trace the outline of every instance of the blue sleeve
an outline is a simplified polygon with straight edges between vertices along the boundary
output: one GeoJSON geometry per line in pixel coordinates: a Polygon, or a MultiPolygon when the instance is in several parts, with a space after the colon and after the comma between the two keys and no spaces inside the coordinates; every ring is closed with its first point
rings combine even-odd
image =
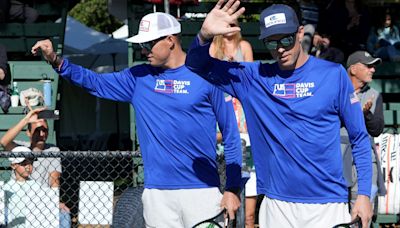
{"type": "Polygon", "coordinates": [[[372,165],[371,150],[369,138],[365,125],[365,123],[360,103],[358,98],[344,68],[340,65],[340,87],[338,103],[339,103],[339,113],[342,123],[344,123],[349,135],[349,139],[351,143],[353,156],[357,172],[358,180],[358,194],[370,196],[372,183],[372,165]]]}
{"type": "Polygon", "coordinates": [[[79,86],[86,90],[91,94],[98,97],[117,101],[130,102],[133,95],[136,82],[135,77],[131,73],[130,69],[126,69],[120,72],[108,73],[104,73],[100,74],[92,71],[81,66],[70,63],[68,59],[65,58],[60,70],[57,70],[60,75],[65,79],[75,85],[79,86]]]}
{"type": "Polygon", "coordinates": [[[239,132],[234,111],[232,102],[232,98],[229,94],[225,97],[223,92],[214,86],[213,85],[212,93],[210,98],[212,103],[214,112],[216,115],[218,126],[221,132],[223,138],[224,146],[224,154],[226,162],[226,188],[236,188],[240,187],[241,177],[242,156],[241,149],[241,141],[239,132]]]}
{"type": "Polygon", "coordinates": [[[235,97],[243,97],[245,96],[252,81],[253,75],[257,75],[252,72],[254,67],[259,66],[259,63],[251,62],[229,62],[216,59],[210,56],[209,52],[210,42],[201,46],[197,36],[192,43],[186,58],[186,66],[192,71],[199,75],[225,92],[235,97]]]}

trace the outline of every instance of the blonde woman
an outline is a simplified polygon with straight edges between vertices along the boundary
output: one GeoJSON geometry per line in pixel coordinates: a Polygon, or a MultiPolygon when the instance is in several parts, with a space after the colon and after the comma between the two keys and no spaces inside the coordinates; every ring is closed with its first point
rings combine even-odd
{"type": "MultiPolygon", "coordinates": [[[[235,62],[253,62],[253,54],[252,47],[248,41],[243,40],[240,31],[223,35],[215,36],[210,48],[210,55],[218,59],[235,62]]],[[[251,169],[250,178],[246,185],[245,214],[246,218],[245,219],[246,228],[254,228],[255,218],[255,213],[257,200],[256,185],[256,180],[255,172],[253,167],[248,167],[251,169]]],[[[233,103],[241,138],[246,141],[246,146],[250,145],[246,123],[243,110],[239,100],[233,97],[233,103]]],[[[222,142],[222,135],[218,132],[217,138],[218,142],[222,142]]],[[[236,22],[230,25],[232,27],[238,27],[239,25],[238,21],[234,21],[236,22]]]]}
{"type": "MultiPolygon", "coordinates": [[[[230,33],[223,35],[215,36],[211,45],[210,50],[210,55],[216,58],[223,60],[241,62],[245,61],[246,62],[253,62],[253,53],[252,48],[249,42],[243,40],[240,32],[236,32],[234,33],[230,33]]],[[[238,27],[239,25],[237,21],[229,26],[233,27],[238,27]]]]}

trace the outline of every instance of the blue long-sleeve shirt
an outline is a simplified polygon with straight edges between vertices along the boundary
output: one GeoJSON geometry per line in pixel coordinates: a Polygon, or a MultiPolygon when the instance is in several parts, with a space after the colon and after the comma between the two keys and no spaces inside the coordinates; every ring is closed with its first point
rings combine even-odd
{"type": "Polygon", "coordinates": [[[304,65],[292,71],[281,71],[277,63],[264,65],[260,62],[247,63],[243,62],[235,63],[220,61],[209,56],[209,44],[201,45],[196,37],[187,55],[186,64],[189,68],[227,93],[239,99],[243,106],[246,118],[257,176],[257,192],[271,198],[290,202],[311,203],[347,202],[347,187],[342,171],[342,161],[340,147],[340,127],[342,121],[349,132],[358,175],[359,187],[358,194],[370,196],[372,168],[369,143],[360,104],[355,96],[353,87],[343,67],[337,64],[314,58],[310,56],[304,65]]]}
{"type": "Polygon", "coordinates": [[[235,188],[240,186],[241,170],[241,151],[240,138],[231,101],[225,101],[223,92],[191,71],[184,65],[175,69],[161,69],[145,64],[126,69],[121,72],[98,74],[82,67],[71,63],[66,58],[58,72],[65,79],[85,89],[91,94],[102,98],[131,103],[135,109],[137,132],[143,158],[145,184],[145,188],[170,189],[180,189],[201,188],[219,186],[219,177],[217,172],[216,155],[216,120],[222,133],[225,146],[225,155],[227,166],[227,188],[235,188]]]}

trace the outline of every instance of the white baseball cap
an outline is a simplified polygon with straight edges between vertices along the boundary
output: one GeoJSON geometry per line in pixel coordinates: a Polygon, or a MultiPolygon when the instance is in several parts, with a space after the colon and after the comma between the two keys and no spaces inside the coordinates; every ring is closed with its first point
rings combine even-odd
{"type": "Polygon", "coordinates": [[[160,12],[151,13],[144,16],[140,21],[139,30],[138,34],[125,40],[132,43],[143,43],[155,40],[161,37],[181,33],[181,27],[180,23],[176,19],[176,18],[169,14],[160,12]]]}
{"type": "MultiPolygon", "coordinates": [[[[17,164],[22,162],[27,158],[23,157],[11,157],[7,159],[12,163],[10,164],[17,164]]],[[[31,152],[31,151],[28,147],[22,146],[18,146],[14,148],[10,151],[15,152],[31,152]]]]}

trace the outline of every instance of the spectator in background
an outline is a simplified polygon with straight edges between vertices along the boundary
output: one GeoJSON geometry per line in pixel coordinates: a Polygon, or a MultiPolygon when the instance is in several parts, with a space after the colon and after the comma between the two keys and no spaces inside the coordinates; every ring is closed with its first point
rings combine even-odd
{"type": "MultiPolygon", "coordinates": [[[[251,45],[247,40],[243,40],[240,31],[235,33],[222,35],[214,37],[213,41],[210,48],[210,54],[214,57],[223,60],[234,62],[243,62],[241,61],[249,62],[253,62],[253,53],[251,45]]],[[[233,27],[239,27],[238,21],[236,21],[229,26],[233,27]]]]}
{"type": "Polygon", "coordinates": [[[10,0],[9,6],[10,4],[10,6],[8,14],[8,22],[32,23],[36,21],[39,15],[36,9],[35,9],[31,7],[26,3],[24,1],[10,0]]]}
{"type": "MultiPolygon", "coordinates": [[[[37,118],[37,114],[44,109],[40,108],[31,111],[13,127],[8,130],[0,140],[0,144],[4,147],[4,149],[9,151],[18,146],[24,146],[29,148],[33,151],[54,152],[56,153],[60,151],[55,145],[46,143],[48,132],[48,125],[46,120],[37,118]],[[26,126],[27,128],[26,133],[30,140],[29,142],[20,141],[14,140],[17,136],[26,126]]],[[[61,168],[61,162],[60,158],[39,157],[33,164],[35,171],[31,176],[32,179],[45,186],[53,188],[59,188],[60,184],[61,168]]],[[[70,211],[68,207],[64,203],[60,203],[60,227],[69,227],[71,220],[69,215],[70,211]]]]}
{"type": "Polygon", "coordinates": [[[317,3],[313,0],[297,0],[298,2],[301,14],[301,24],[304,25],[304,37],[302,41],[302,43],[303,51],[308,54],[311,49],[312,46],[313,36],[317,27],[318,22],[319,18],[319,7],[317,3]]]}
{"type": "Polygon", "coordinates": [[[311,50],[310,54],[315,56],[315,57],[333,62],[341,64],[345,63],[344,62],[344,54],[340,49],[333,47],[331,47],[331,42],[329,37],[315,33],[313,37],[313,46],[311,50]]]}
{"type": "MultiPolygon", "coordinates": [[[[240,31],[228,34],[216,36],[214,38],[210,48],[210,55],[216,58],[232,62],[253,62],[253,51],[250,43],[245,40],[243,40],[240,31]]],[[[246,197],[245,202],[245,220],[246,228],[254,228],[256,205],[257,201],[256,186],[256,177],[254,167],[248,167],[250,170],[250,178],[246,184],[245,189],[246,189],[245,194],[246,197]]],[[[239,100],[233,98],[232,102],[233,102],[237,123],[242,140],[245,140],[245,146],[250,146],[250,142],[247,129],[244,112],[239,100]]],[[[236,19],[234,23],[230,24],[231,27],[239,27],[239,23],[236,19]]],[[[219,132],[216,139],[222,139],[219,132]]],[[[246,161],[246,157],[243,157],[244,161],[246,161]]]]}
{"type": "Polygon", "coordinates": [[[318,29],[319,34],[323,34],[330,38],[331,46],[335,47],[343,51],[346,59],[346,57],[351,53],[357,50],[365,49],[365,45],[370,29],[370,17],[368,7],[363,4],[362,0],[332,0],[327,2],[326,6],[321,8],[318,29]]]}
{"type": "Polygon", "coordinates": [[[372,172],[369,142],[359,102],[351,98],[354,90],[345,70],[341,65],[315,58],[304,53],[301,47],[301,41],[304,35],[304,28],[299,23],[295,11],[287,5],[274,4],[260,13],[260,38],[276,61],[275,63],[245,62],[236,63],[218,60],[209,56],[209,44],[214,36],[239,31],[239,28],[228,26],[244,12],[244,8],[239,8],[240,0],[219,1],[207,16],[188,53],[186,65],[199,75],[241,101],[245,112],[257,176],[257,194],[266,194],[260,207],[259,218],[260,227],[331,227],[339,223],[347,222],[359,215],[365,228],[373,215],[369,199],[371,188],[371,178],[372,172]],[[343,176],[339,129],[342,123],[348,128],[358,172],[359,193],[350,217],[348,209],[348,193],[346,183],[343,176]]]}
{"type": "Polygon", "coordinates": [[[8,61],[7,54],[6,50],[4,46],[0,44],[0,106],[4,113],[7,113],[10,106],[11,106],[11,101],[8,86],[10,82],[10,75],[8,71],[8,61]]]}
{"type": "MultiPolygon", "coordinates": [[[[22,157],[17,157],[13,158],[8,158],[11,163],[11,167],[14,178],[12,178],[2,187],[5,192],[5,197],[6,201],[5,206],[6,215],[5,220],[7,227],[25,227],[25,218],[28,212],[29,208],[29,203],[31,199],[28,197],[28,193],[32,191],[37,192],[40,188],[40,184],[30,179],[33,169],[33,164],[34,160],[30,158],[22,157]]],[[[31,150],[26,147],[20,146],[14,148],[12,152],[30,152],[31,150]]]]}
{"type": "Polygon", "coordinates": [[[370,33],[368,37],[367,46],[367,50],[373,54],[373,56],[378,57],[384,60],[391,61],[400,61],[400,36],[398,27],[393,23],[392,16],[387,10],[379,20],[379,24],[378,27],[372,28],[370,33]]]}
{"type": "MultiPolygon", "coordinates": [[[[372,180],[372,186],[370,199],[372,204],[377,194],[385,196],[386,192],[383,181],[383,177],[380,166],[379,158],[376,153],[373,137],[377,137],[383,132],[384,126],[383,103],[381,94],[377,91],[368,85],[372,80],[373,75],[375,71],[375,67],[382,62],[380,58],[375,58],[365,51],[356,51],[349,56],[347,60],[347,72],[355,91],[353,99],[357,99],[360,101],[366,127],[370,137],[373,173],[372,180]]],[[[341,143],[343,158],[344,175],[348,184],[351,189],[351,201],[353,205],[357,196],[358,186],[357,181],[357,173],[354,165],[351,146],[346,129],[342,128],[341,131],[341,143]]]]}
{"type": "Polygon", "coordinates": [[[7,53],[6,48],[2,45],[0,43],[0,85],[5,85],[9,84],[5,81],[7,81],[8,69],[7,65],[8,63],[7,53]]]}
{"type": "Polygon", "coordinates": [[[231,102],[225,100],[223,92],[188,69],[185,64],[186,54],[182,48],[179,36],[181,29],[180,23],[172,15],[157,12],[145,15],[141,20],[138,34],[127,40],[142,46],[142,52],[147,58],[150,64],[143,64],[112,73],[99,74],[72,63],[56,55],[50,40],[38,41],[32,48],[33,55],[41,52],[46,60],[50,61],[59,75],[74,84],[82,87],[94,96],[124,102],[130,102],[135,109],[137,129],[144,166],[144,190],[142,198],[146,225],[150,227],[191,227],[203,220],[215,216],[225,207],[231,219],[235,217],[235,212],[241,205],[237,194],[240,192],[241,172],[241,148],[239,135],[231,102]],[[225,190],[222,195],[218,188],[220,184],[216,159],[216,128],[217,122],[224,138],[224,153],[226,160],[226,172],[227,178],[225,190]]]}
{"type": "MultiPolygon", "coordinates": [[[[49,195],[56,196],[59,195],[53,191],[55,190],[44,186],[37,181],[32,179],[31,176],[34,172],[33,165],[34,159],[25,154],[25,157],[13,157],[9,158],[14,178],[12,178],[3,186],[2,190],[4,190],[5,196],[5,220],[7,227],[20,228],[30,227],[32,224],[45,223],[43,220],[39,221],[35,219],[39,216],[51,219],[57,219],[58,215],[51,214],[42,207],[48,207],[50,203],[54,203],[51,208],[57,208],[57,199],[45,197],[49,195]],[[29,215],[35,215],[34,219],[29,215]],[[36,197],[40,197],[40,202],[36,197]],[[35,214],[43,212],[45,214],[35,214]]],[[[22,146],[17,146],[11,152],[31,152],[29,148],[22,146]]]]}

